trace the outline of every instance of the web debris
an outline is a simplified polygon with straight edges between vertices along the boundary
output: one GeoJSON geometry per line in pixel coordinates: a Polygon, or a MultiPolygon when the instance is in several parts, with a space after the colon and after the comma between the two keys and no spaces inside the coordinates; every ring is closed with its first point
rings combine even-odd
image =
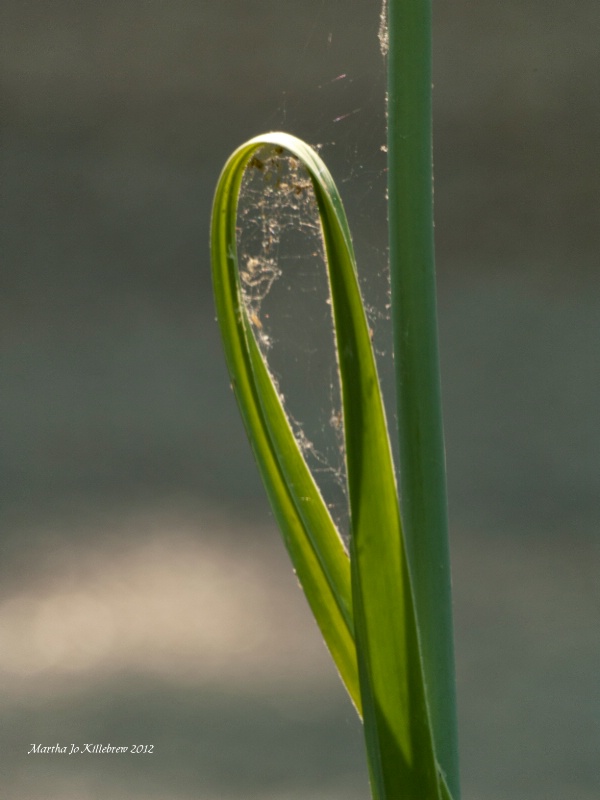
{"type": "Polygon", "coordinates": [[[258,340],[264,353],[272,346],[260,317],[262,306],[273,285],[282,276],[281,259],[281,245],[284,235],[299,227],[313,238],[320,228],[315,220],[316,208],[309,176],[293,156],[286,156],[280,147],[264,147],[250,159],[243,178],[238,209],[238,251],[241,255],[240,277],[242,284],[242,295],[258,340]]]}
{"type": "Polygon", "coordinates": [[[344,444],[338,371],[334,345],[329,286],[318,209],[310,177],[301,162],[282,148],[268,145],[257,151],[249,161],[241,185],[237,223],[237,238],[242,296],[255,337],[283,404],[298,445],[342,535],[347,532],[348,518],[344,444]]]}
{"type": "Polygon", "coordinates": [[[381,54],[384,58],[387,56],[389,49],[389,39],[388,16],[388,0],[382,0],[382,5],[379,24],[378,36],[381,54]]]}

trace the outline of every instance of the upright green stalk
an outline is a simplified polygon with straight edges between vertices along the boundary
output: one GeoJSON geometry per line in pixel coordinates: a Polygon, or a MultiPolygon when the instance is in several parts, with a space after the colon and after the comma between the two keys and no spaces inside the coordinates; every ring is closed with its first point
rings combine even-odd
{"type": "Polygon", "coordinates": [[[431,20],[431,0],[388,0],[389,49],[388,54],[388,159],[390,254],[400,453],[401,508],[419,626],[425,681],[437,758],[455,800],[459,798],[458,756],[449,555],[448,549],[445,462],[439,378],[433,234],[431,20]]]}

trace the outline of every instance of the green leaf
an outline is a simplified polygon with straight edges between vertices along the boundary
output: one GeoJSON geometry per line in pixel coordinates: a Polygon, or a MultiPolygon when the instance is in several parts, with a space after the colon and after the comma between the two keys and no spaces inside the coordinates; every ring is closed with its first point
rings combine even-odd
{"type": "Polygon", "coordinates": [[[356,643],[366,738],[374,795],[382,800],[437,798],[439,794],[437,766],[435,760],[424,686],[414,605],[402,533],[391,450],[370,336],[356,275],[356,268],[345,216],[339,225],[335,219],[344,212],[336,187],[328,185],[326,194],[317,193],[328,262],[341,383],[351,524],[351,569],[356,643]]]}
{"type": "Polygon", "coordinates": [[[415,610],[398,505],[397,491],[387,428],[367,321],[359,289],[351,238],[342,203],[330,173],[316,152],[295,137],[279,133],[257,137],[239,148],[228,161],[217,187],[212,220],[212,262],[217,311],[233,386],[266,488],[299,578],[327,644],[358,711],[362,711],[373,795],[378,800],[448,800],[449,796],[438,773],[427,706],[415,610]],[[237,204],[243,173],[254,152],[266,144],[285,149],[303,163],[311,177],[319,211],[329,277],[342,400],[351,526],[351,559],[346,552],[299,447],[256,342],[242,299],[236,248],[237,204]]]}
{"type": "Polygon", "coordinates": [[[460,793],[450,569],[446,490],[445,458],[440,391],[434,246],[432,140],[432,0],[388,0],[387,115],[389,252],[396,383],[396,390],[403,523],[419,625],[425,682],[437,758],[457,800],[460,793]]]}
{"type": "Polygon", "coordinates": [[[213,281],[217,312],[233,388],[266,489],[300,582],[335,663],[357,709],[361,709],[354,642],[349,560],[346,550],[302,454],[256,342],[242,297],[237,258],[236,231],[238,198],[244,171],[254,152],[267,144],[291,148],[297,141],[283,135],[259,137],[248,142],[233,153],[221,174],[214,199],[211,233],[213,281]]]}

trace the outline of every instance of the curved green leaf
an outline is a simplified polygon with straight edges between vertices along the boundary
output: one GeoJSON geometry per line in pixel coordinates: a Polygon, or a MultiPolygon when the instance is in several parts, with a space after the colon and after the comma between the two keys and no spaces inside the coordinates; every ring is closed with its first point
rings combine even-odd
{"type": "Polygon", "coordinates": [[[275,513],[302,586],[336,664],[357,707],[363,714],[372,788],[375,800],[446,800],[447,794],[436,765],[424,683],[416,616],[401,524],[391,452],[369,330],[360,294],[350,233],[342,203],[330,173],[316,152],[295,137],[277,132],[252,139],[233,154],[223,170],[216,192],[212,223],[212,264],[217,310],[234,390],[275,513]],[[266,145],[284,149],[301,161],[311,177],[319,211],[330,285],[342,400],[351,524],[351,556],[350,561],[301,452],[258,347],[242,299],[236,251],[237,204],[243,173],[255,151],[266,145]]]}
{"type": "Polygon", "coordinates": [[[302,454],[256,342],[242,297],[238,268],[236,238],[237,206],[243,173],[254,152],[267,144],[282,147],[292,144],[288,137],[271,135],[253,139],[234,152],[225,166],[219,181],[214,199],[211,234],[213,281],[218,318],[221,328],[226,357],[235,394],[266,489],[300,582],[339,672],[357,709],[361,710],[354,642],[349,560],[341,539],[302,454]]]}

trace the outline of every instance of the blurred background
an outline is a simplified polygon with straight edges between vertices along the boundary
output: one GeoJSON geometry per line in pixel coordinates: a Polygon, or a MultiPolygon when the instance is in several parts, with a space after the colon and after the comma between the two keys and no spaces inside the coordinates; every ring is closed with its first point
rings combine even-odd
{"type": "MultiPolygon", "coordinates": [[[[379,8],[367,0],[220,2],[3,0],[0,11],[1,173],[0,534],[0,783],[10,800],[325,800],[366,800],[368,792],[360,729],[294,579],[259,482],[229,386],[213,311],[209,271],[208,230],[212,193],[223,162],[236,144],[266,129],[283,128],[321,145],[348,204],[366,292],[380,282],[384,251],[384,69],[378,46],[379,8]],[[154,744],[153,755],[27,755],[32,744],[154,744]]],[[[573,8],[556,0],[496,3],[434,3],[436,221],[440,328],[449,478],[461,750],[465,800],[593,800],[600,791],[599,479],[600,313],[598,196],[600,108],[599,5],[585,0],[573,8]]]]}

